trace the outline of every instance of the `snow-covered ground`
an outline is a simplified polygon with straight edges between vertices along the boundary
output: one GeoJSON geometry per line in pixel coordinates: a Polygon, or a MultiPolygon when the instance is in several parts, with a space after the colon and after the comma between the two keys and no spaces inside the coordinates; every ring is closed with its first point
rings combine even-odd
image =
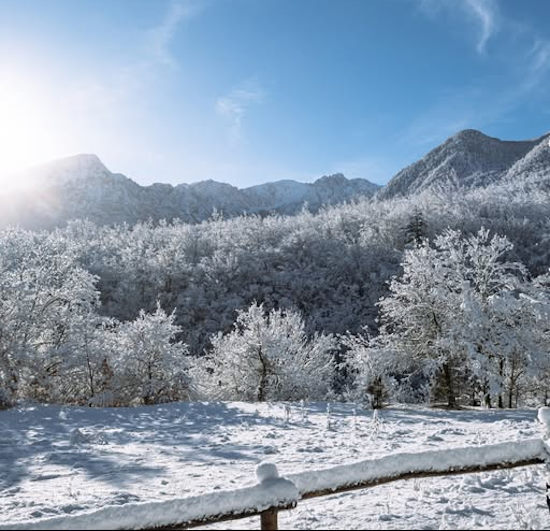
{"type": "MultiPolygon", "coordinates": [[[[402,407],[383,410],[375,422],[372,413],[350,404],[332,404],[329,417],[326,403],[301,404],[181,403],[147,407],[107,409],[46,406],[27,407],[0,412],[0,525],[29,519],[85,512],[96,508],[138,501],[161,501],[256,484],[254,467],[264,459],[277,463],[281,476],[404,452],[414,452],[527,440],[542,435],[541,425],[536,422],[536,410],[498,411],[471,410],[450,412],[442,410],[402,407]]],[[[545,468],[541,465],[496,472],[402,481],[373,488],[299,502],[297,509],[280,514],[280,528],[382,528],[403,529],[484,528],[489,529],[527,528],[550,529],[550,516],[545,501],[545,468]]],[[[259,528],[258,517],[208,526],[212,528],[259,528]]]]}

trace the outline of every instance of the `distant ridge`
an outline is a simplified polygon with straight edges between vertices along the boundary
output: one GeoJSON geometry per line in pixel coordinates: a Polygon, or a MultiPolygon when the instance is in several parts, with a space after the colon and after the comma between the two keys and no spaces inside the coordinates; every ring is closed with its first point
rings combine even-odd
{"type": "Polygon", "coordinates": [[[27,190],[3,199],[0,221],[2,226],[13,224],[35,229],[62,226],[72,219],[85,218],[102,225],[125,223],[132,224],[150,219],[154,221],[179,219],[193,223],[207,219],[216,211],[227,217],[243,214],[264,214],[269,213],[296,214],[306,205],[310,211],[316,211],[324,205],[332,205],[361,197],[371,197],[380,187],[364,179],[347,180],[342,174],[325,176],[312,183],[304,183],[288,180],[274,182],[241,189],[228,184],[209,180],[196,183],[175,185],[158,183],[148,186],[141,186],[123,175],[110,172],[97,156],[92,154],[81,154],[55,161],[29,170],[20,177],[33,185],[27,190]]]}

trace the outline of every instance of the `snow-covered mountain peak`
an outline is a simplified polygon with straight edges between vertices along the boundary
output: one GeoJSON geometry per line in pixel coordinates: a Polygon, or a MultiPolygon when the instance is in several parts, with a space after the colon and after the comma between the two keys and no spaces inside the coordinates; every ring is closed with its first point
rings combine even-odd
{"type": "Polygon", "coordinates": [[[96,154],[80,154],[56,160],[25,171],[25,174],[32,177],[35,182],[46,185],[59,185],[77,181],[87,180],[91,178],[112,175],[96,154]]]}
{"type": "Polygon", "coordinates": [[[428,153],[423,158],[398,172],[378,194],[381,199],[417,193],[430,188],[469,188],[488,185],[496,181],[502,180],[511,167],[527,156],[532,149],[539,144],[543,137],[534,140],[506,141],[486,135],[476,130],[468,129],[459,132],[428,153]]]}
{"type": "Polygon", "coordinates": [[[237,188],[230,184],[216,181],[211,179],[206,179],[208,180],[200,181],[187,186],[195,191],[199,191],[207,193],[221,193],[230,191],[237,190],[237,188]]]}
{"type": "Polygon", "coordinates": [[[330,184],[331,185],[344,185],[348,183],[348,179],[341,173],[334,173],[336,174],[327,175],[323,176],[316,180],[313,184],[319,186],[330,184]]]}
{"type": "Polygon", "coordinates": [[[482,142],[489,140],[498,140],[485,134],[478,130],[474,129],[465,129],[458,132],[447,140],[457,143],[482,142]]]}
{"type": "Polygon", "coordinates": [[[347,179],[341,172],[323,176],[312,183],[282,180],[240,189],[230,184],[209,180],[188,184],[171,185],[158,183],[148,186],[141,186],[123,175],[110,172],[95,154],[82,154],[52,162],[29,171],[36,193],[25,195],[9,204],[16,205],[3,215],[1,224],[15,223],[34,228],[41,228],[62,225],[70,219],[85,217],[100,224],[133,223],[149,219],[157,220],[178,218],[190,222],[198,222],[210,218],[214,210],[227,217],[243,214],[262,214],[273,212],[290,215],[301,211],[305,204],[313,213],[325,205],[331,205],[375,195],[380,199],[409,195],[431,189],[465,189],[484,186],[505,181],[550,187],[550,133],[532,140],[512,141],[500,140],[473,129],[467,129],[457,133],[432,150],[419,160],[400,171],[382,188],[364,179],[347,179]]]}
{"type": "Polygon", "coordinates": [[[88,177],[92,174],[107,173],[111,173],[96,154],[78,154],[76,155],[61,159],[48,164],[48,170],[52,172],[58,172],[63,171],[70,172],[74,172],[75,177],[88,177]]]}

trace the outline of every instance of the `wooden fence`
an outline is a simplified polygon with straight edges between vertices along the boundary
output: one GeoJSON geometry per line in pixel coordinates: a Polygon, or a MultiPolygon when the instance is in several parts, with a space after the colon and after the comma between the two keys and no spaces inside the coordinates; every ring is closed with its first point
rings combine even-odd
{"type": "MultiPolygon", "coordinates": [[[[547,459],[542,455],[501,463],[493,463],[477,465],[472,465],[454,468],[447,470],[436,470],[428,469],[405,472],[398,475],[382,476],[352,484],[347,484],[333,488],[325,488],[301,491],[300,500],[304,500],[356,490],[369,488],[388,483],[403,480],[441,476],[456,475],[508,469],[546,463],[547,459]]],[[[297,506],[297,501],[290,504],[275,504],[261,511],[257,510],[235,514],[215,515],[194,521],[184,522],[173,525],[149,528],[149,530],[163,531],[193,528],[209,524],[255,516],[260,516],[260,529],[268,531],[278,530],[278,512],[292,509],[297,506]]],[[[550,511],[550,504],[549,491],[550,487],[547,483],[547,501],[550,511]]]]}

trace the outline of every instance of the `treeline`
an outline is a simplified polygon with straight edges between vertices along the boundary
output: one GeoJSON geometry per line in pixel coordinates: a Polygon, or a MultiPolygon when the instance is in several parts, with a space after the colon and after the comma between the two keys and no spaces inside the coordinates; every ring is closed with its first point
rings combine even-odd
{"type": "Polygon", "coordinates": [[[0,399],[6,406],[21,398],[52,402],[111,405],[200,398],[257,400],[368,396],[377,406],[387,400],[445,400],[448,404],[479,403],[514,406],[529,397],[546,395],[548,349],[547,274],[550,261],[550,200],[547,190],[523,183],[464,192],[427,193],[407,199],[383,201],[368,200],[291,217],[253,216],[224,220],[219,216],[195,226],[177,222],[100,228],[86,221],[76,221],[57,231],[38,233],[13,228],[0,232],[0,399]]]}

